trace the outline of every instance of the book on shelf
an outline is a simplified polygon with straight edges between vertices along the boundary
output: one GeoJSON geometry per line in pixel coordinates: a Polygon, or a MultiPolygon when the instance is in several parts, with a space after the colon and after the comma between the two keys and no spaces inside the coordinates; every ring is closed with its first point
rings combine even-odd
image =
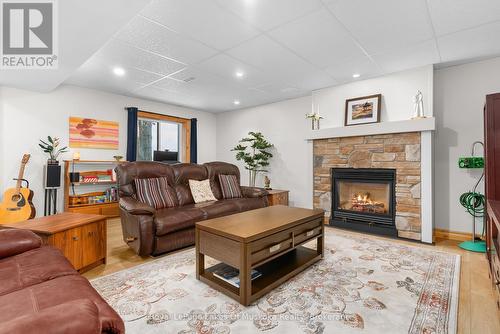
{"type": "MultiPolygon", "coordinates": [[[[213,275],[238,288],[240,287],[239,270],[235,268],[225,264],[221,264],[217,269],[213,271],[213,275]]],[[[252,281],[262,275],[262,273],[254,269],[251,273],[251,279],[252,281]]]]}

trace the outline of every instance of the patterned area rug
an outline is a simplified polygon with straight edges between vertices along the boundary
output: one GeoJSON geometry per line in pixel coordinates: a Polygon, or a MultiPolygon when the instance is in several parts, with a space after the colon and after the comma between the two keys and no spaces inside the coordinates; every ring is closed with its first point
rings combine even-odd
{"type": "Polygon", "coordinates": [[[195,258],[193,249],[166,256],[149,263],[93,280],[92,284],[125,321],[127,333],[198,333],[222,334],[235,333],[395,333],[456,333],[460,263],[460,256],[401,244],[383,239],[355,236],[326,228],[325,259],[282,285],[250,306],[245,307],[195,279],[195,258]]]}

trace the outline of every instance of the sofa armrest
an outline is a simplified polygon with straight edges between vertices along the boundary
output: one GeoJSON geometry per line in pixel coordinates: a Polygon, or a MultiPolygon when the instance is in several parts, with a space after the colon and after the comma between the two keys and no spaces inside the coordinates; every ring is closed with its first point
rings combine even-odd
{"type": "Polygon", "coordinates": [[[240,186],[242,193],[243,197],[248,198],[257,198],[264,197],[268,195],[268,193],[265,189],[261,188],[254,187],[240,186]]]}
{"type": "Polygon", "coordinates": [[[128,196],[129,197],[124,197],[120,198],[119,204],[121,208],[128,212],[129,214],[136,215],[154,215],[156,212],[155,208],[152,207],[144,203],[143,203],[132,197],[128,196]]]}
{"type": "Polygon", "coordinates": [[[33,249],[41,247],[42,242],[41,238],[34,233],[28,230],[16,229],[5,229],[0,231],[0,259],[20,254],[33,249]]]}
{"type": "Polygon", "coordinates": [[[68,333],[91,334],[97,334],[101,333],[101,323],[97,306],[91,301],[87,299],[79,299],[54,306],[44,309],[36,313],[31,313],[23,315],[0,324],[0,334],[22,333],[27,334],[37,334],[44,333],[59,334],[68,333]]]}

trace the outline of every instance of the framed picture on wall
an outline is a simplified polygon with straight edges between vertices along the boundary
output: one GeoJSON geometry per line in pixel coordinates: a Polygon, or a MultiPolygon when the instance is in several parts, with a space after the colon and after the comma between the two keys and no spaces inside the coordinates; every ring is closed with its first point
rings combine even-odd
{"type": "Polygon", "coordinates": [[[345,126],[364,124],[371,123],[376,123],[380,122],[381,100],[381,94],[367,96],[349,99],[346,100],[345,113],[345,126]]]}

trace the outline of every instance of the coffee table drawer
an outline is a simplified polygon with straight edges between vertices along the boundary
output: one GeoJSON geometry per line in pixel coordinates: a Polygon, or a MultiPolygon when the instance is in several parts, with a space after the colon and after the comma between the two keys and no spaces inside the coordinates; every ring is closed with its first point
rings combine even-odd
{"type": "Polygon", "coordinates": [[[260,239],[253,242],[250,247],[251,253],[251,264],[253,265],[282,252],[289,250],[293,248],[293,241],[292,237],[293,229],[288,230],[271,235],[271,236],[260,239]]]}
{"type": "Polygon", "coordinates": [[[322,220],[317,220],[302,224],[294,228],[294,240],[296,245],[306,240],[311,239],[318,236],[322,233],[322,224],[323,224],[322,220]]]}

